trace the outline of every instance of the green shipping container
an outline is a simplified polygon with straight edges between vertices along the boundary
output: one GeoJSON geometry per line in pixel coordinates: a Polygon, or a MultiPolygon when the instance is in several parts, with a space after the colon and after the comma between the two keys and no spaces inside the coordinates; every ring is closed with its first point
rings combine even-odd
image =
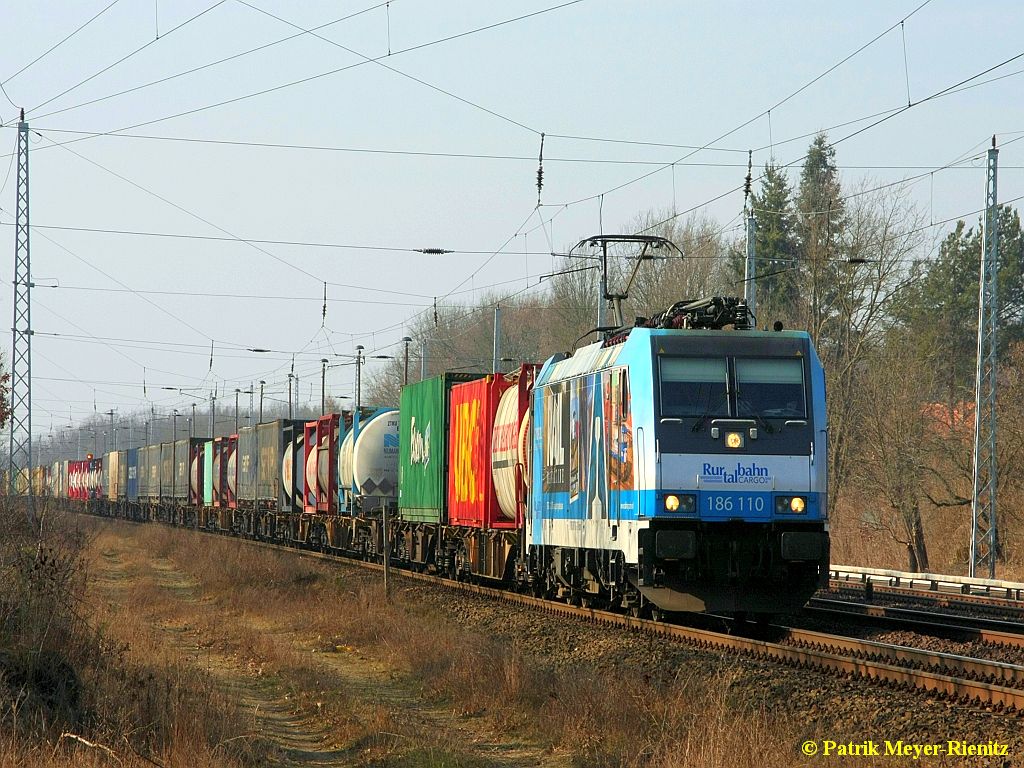
{"type": "Polygon", "coordinates": [[[400,411],[399,492],[399,512],[402,519],[413,522],[447,523],[447,475],[449,419],[449,393],[452,385],[481,378],[483,374],[448,373],[402,387],[400,411]]]}
{"type": "Polygon", "coordinates": [[[203,460],[204,464],[203,475],[204,486],[203,491],[203,497],[204,505],[208,507],[213,506],[213,455],[214,445],[213,441],[206,441],[203,447],[203,460]]]}

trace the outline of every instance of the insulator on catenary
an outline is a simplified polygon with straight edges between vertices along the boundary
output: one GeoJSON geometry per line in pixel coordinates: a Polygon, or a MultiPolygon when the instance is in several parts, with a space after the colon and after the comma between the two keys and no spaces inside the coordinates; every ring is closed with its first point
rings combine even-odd
{"type": "Polygon", "coordinates": [[[538,190],[537,205],[539,209],[541,202],[541,195],[543,184],[543,177],[544,173],[543,168],[543,150],[545,134],[541,132],[540,137],[540,141],[539,164],[537,172],[537,192],[538,190]]]}

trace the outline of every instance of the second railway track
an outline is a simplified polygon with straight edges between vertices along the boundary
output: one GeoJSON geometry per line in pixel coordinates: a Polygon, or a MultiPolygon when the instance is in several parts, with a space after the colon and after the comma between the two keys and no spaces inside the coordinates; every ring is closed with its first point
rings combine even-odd
{"type": "Polygon", "coordinates": [[[815,597],[810,600],[804,610],[805,615],[843,621],[855,621],[889,629],[909,631],[957,640],[1024,649],[1024,623],[1013,621],[940,613],[928,610],[914,609],[815,597]]]}

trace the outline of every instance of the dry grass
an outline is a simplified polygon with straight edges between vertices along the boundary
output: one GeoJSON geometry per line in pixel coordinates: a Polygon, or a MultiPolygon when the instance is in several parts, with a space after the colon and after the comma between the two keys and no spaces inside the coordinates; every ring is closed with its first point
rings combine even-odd
{"type": "MultiPolygon", "coordinates": [[[[521,742],[560,764],[584,766],[696,766],[700,768],[809,765],[797,750],[807,728],[793,721],[781,699],[768,706],[752,698],[739,668],[708,673],[681,666],[679,670],[602,669],[587,663],[553,662],[498,635],[472,629],[438,609],[446,600],[423,601],[421,588],[397,584],[389,601],[384,601],[377,574],[245,544],[236,540],[157,526],[113,527],[90,521],[93,575],[99,576],[103,557],[125,556],[116,569],[131,576],[104,589],[120,591],[118,611],[93,603],[93,638],[107,660],[81,664],[81,688],[97,698],[82,709],[91,715],[78,732],[114,748],[125,765],[149,765],[136,752],[168,766],[263,765],[273,747],[255,737],[261,725],[238,711],[215,678],[194,670],[217,659],[292,708],[295,718],[334,737],[339,765],[452,766],[471,768],[491,764],[459,736],[468,732],[521,742]],[[354,687],[349,669],[363,658],[397,674],[403,689],[416,692],[408,706],[370,696],[354,687]],[[439,729],[421,707],[443,712],[456,730],[439,729]]],[[[54,756],[54,742],[63,726],[38,724],[0,735],[0,766],[113,765],[102,751],[64,742],[54,756]]]]}
{"type": "MultiPolygon", "coordinates": [[[[901,543],[887,530],[865,524],[862,504],[842,503],[833,508],[831,524],[832,562],[837,564],[905,570],[909,569],[909,558],[905,544],[901,543]]],[[[939,507],[924,503],[922,507],[922,517],[928,550],[930,572],[960,575],[967,575],[971,529],[971,506],[939,507]]],[[[1010,581],[1024,581],[1024,548],[1020,544],[1024,539],[1024,518],[1018,510],[1024,509],[1024,494],[1010,487],[999,499],[1000,536],[1005,546],[1004,558],[997,563],[997,578],[1010,581]]]]}
{"type": "MultiPolygon", "coordinates": [[[[501,733],[518,733],[572,759],[573,764],[592,766],[763,766],[766,755],[773,755],[772,764],[802,764],[794,749],[799,734],[785,721],[731,693],[730,675],[709,682],[707,678],[634,679],[584,666],[570,669],[558,668],[497,638],[472,633],[409,598],[400,587],[386,603],[375,577],[331,568],[293,554],[265,550],[229,540],[154,527],[138,533],[147,548],[172,560],[202,586],[203,594],[241,617],[261,617],[274,627],[305,631],[324,653],[355,648],[412,677],[428,700],[444,702],[466,718],[483,717],[501,733]]],[[[380,733],[397,734],[397,741],[385,745],[389,765],[472,765],[443,744],[432,744],[393,711],[376,724],[348,721],[347,738],[367,740],[380,733]]],[[[322,695],[331,675],[321,670],[302,681],[294,673],[303,663],[289,648],[239,621],[232,626],[236,642],[258,665],[310,694],[322,695]]]]}
{"type": "Polygon", "coordinates": [[[87,542],[71,518],[45,508],[44,536],[34,536],[20,510],[0,506],[0,525],[6,533],[0,544],[0,766],[126,765],[239,766],[259,764],[267,753],[263,744],[234,738],[246,728],[233,704],[194,669],[113,636],[103,626],[103,611],[89,601],[86,589],[86,565],[81,556],[87,542]]]}

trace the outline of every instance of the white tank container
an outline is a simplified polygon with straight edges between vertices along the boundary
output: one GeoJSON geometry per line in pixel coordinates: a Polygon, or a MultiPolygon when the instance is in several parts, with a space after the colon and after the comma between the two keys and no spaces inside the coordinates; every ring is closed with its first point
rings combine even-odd
{"type": "Polygon", "coordinates": [[[520,418],[519,407],[519,387],[513,386],[503,393],[497,409],[492,437],[491,456],[491,470],[499,507],[503,517],[513,521],[516,516],[517,489],[525,489],[524,481],[528,476],[529,447],[525,444],[529,436],[529,410],[520,418]],[[522,469],[517,471],[517,465],[522,465],[522,469]]]}
{"type": "Polygon", "coordinates": [[[376,412],[367,419],[360,422],[358,439],[353,447],[354,430],[350,430],[343,441],[339,453],[339,483],[344,494],[351,496],[353,482],[360,496],[376,498],[378,504],[397,497],[398,459],[398,436],[399,418],[397,409],[387,409],[376,412]]]}

